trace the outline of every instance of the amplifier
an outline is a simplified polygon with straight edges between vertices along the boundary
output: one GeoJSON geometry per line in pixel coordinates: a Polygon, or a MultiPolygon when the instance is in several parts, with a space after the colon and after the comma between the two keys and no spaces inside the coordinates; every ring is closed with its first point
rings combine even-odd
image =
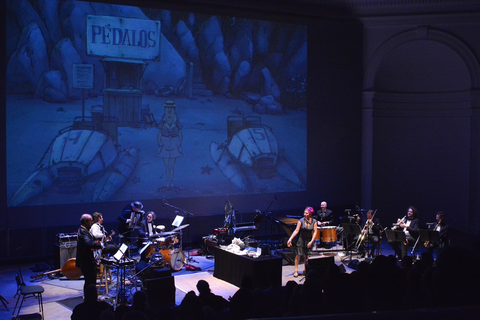
{"type": "Polygon", "coordinates": [[[59,244],[60,245],[70,245],[77,242],[77,234],[75,233],[57,233],[56,235],[56,239],[55,243],[59,244]]]}

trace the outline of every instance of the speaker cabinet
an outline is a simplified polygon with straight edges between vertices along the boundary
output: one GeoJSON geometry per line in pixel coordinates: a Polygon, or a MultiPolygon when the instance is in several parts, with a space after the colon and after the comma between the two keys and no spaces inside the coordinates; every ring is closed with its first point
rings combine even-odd
{"type": "Polygon", "coordinates": [[[55,268],[58,269],[62,268],[64,266],[65,262],[71,258],[76,258],[77,245],[76,241],[71,241],[73,242],[68,242],[60,244],[55,243],[54,246],[54,260],[55,268]]]}
{"type": "Polygon", "coordinates": [[[326,274],[326,270],[327,270],[329,266],[335,263],[334,258],[333,256],[329,257],[311,257],[308,259],[307,270],[307,274],[311,269],[316,270],[322,279],[325,279],[326,274]]]}
{"type": "Polygon", "coordinates": [[[148,301],[151,306],[159,307],[166,304],[175,305],[175,286],[174,277],[167,274],[172,274],[161,270],[156,271],[152,271],[147,273],[147,277],[143,281],[143,287],[147,294],[148,301]]]}

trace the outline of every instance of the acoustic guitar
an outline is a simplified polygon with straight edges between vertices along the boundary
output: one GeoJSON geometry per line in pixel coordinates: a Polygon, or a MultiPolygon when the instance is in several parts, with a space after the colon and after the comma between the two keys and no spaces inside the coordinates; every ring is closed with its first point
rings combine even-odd
{"type": "MultiPolygon", "coordinates": [[[[102,255],[102,249],[92,249],[94,257],[96,261],[97,265],[99,265],[101,261],[102,255]]],[[[104,234],[104,236],[101,241],[105,245],[107,241],[108,242],[112,240],[112,236],[116,233],[112,230],[110,235],[106,236],[104,234]]]]}
{"type": "Polygon", "coordinates": [[[30,276],[33,279],[37,279],[49,274],[52,274],[60,272],[61,273],[69,280],[78,280],[82,276],[82,272],[79,268],[75,266],[76,258],[69,258],[65,263],[61,269],[54,270],[39,274],[30,276]]]}

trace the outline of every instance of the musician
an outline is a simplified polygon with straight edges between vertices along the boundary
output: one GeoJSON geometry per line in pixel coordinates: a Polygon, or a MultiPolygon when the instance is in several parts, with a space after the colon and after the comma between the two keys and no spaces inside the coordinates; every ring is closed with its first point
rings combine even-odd
{"type": "Polygon", "coordinates": [[[424,243],[430,253],[433,253],[434,248],[435,249],[443,249],[448,243],[449,239],[448,234],[449,230],[449,226],[446,224],[444,212],[440,211],[436,213],[436,224],[433,228],[432,230],[434,231],[438,231],[439,233],[440,242],[437,243],[431,242],[424,243]]]}
{"type": "Polygon", "coordinates": [[[120,221],[119,226],[119,233],[123,236],[124,242],[130,243],[130,239],[132,235],[132,231],[140,226],[141,221],[142,221],[144,216],[143,205],[140,201],[136,201],[127,205],[117,219],[120,221]]]}
{"type": "Polygon", "coordinates": [[[317,211],[317,212],[314,218],[317,220],[319,225],[333,225],[334,218],[332,210],[328,209],[327,206],[327,202],[322,200],[321,205],[321,209],[317,211]]]}
{"type": "Polygon", "coordinates": [[[92,214],[93,223],[90,229],[90,233],[95,237],[95,239],[102,242],[105,248],[102,251],[102,255],[113,255],[117,251],[117,247],[112,243],[107,243],[113,240],[111,237],[113,234],[109,236],[106,232],[103,226],[103,215],[97,211],[92,214]]]}
{"type": "Polygon", "coordinates": [[[418,230],[420,225],[418,217],[418,210],[412,206],[408,207],[407,215],[403,218],[397,220],[398,227],[402,229],[406,237],[406,241],[400,244],[402,249],[399,248],[399,243],[394,241],[388,241],[389,244],[395,252],[397,256],[401,259],[407,255],[407,247],[415,245],[416,239],[418,238],[419,234],[418,230]]]}
{"type": "Polygon", "coordinates": [[[141,222],[139,231],[140,237],[146,238],[147,237],[151,237],[152,235],[157,233],[157,232],[155,228],[154,221],[156,217],[155,212],[151,211],[148,211],[145,218],[141,222]]]}
{"type": "Polygon", "coordinates": [[[86,288],[91,284],[96,285],[97,266],[96,261],[94,257],[93,250],[98,249],[103,249],[103,245],[100,241],[96,241],[95,237],[89,231],[93,223],[91,214],[83,214],[80,219],[81,225],[78,230],[77,237],[77,245],[76,260],[75,264],[82,272],[84,276],[85,282],[83,289],[84,289],[84,294],[85,296],[86,288]]]}
{"type": "Polygon", "coordinates": [[[295,258],[294,273],[294,277],[298,277],[298,267],[300,260],[301,256],[304,256],[305,262],[304,267],[305,269],[304,274],[306,274],[306,267],[308,260],[308,249],[312,247],[317,233],[317,220],[313,218],[314,210],[312,207],[307,206],[304,211],[304,217],[298,220],[296,228],[290,237],[287,243],[287,247],[292,247],[292,240],[299,234],[296,244],[294,248],[295,258]]]}
{"type": "MultiPolygon", "coordinates": [[[[334,215],[332,211],[333,210],[328,209],[326,201],[322,201],[320,207],[321,205],[321,209],[317,211],[316,215],[314,217],[318,222],[319,227],[330,225],[328,226],[333,226],[334,224],[334,215]]],[[[335,229],[338,240],[341,243],[345,242],[344,241],[343,237],[344,237],[343,231],[344,231],[343,227],[339,226],[336,226],[335,229]]]]}
{"type": "Polygon", "coordinates": [[[366,215],[366,217],[362,222],[363,226],[362,233],[364,237],[362,244],[364,244],[359,247],[359,251],[363,257],[365,254],[365,250],[364,246],[368,243],[372,244],[371,245],[369,256],[371,257],[374,256],[375,251],[379,243],[380,236],[381,230],[382,232],[382,227],[378,218],[374,217],[374,210],[369,210],[366,215]]]}

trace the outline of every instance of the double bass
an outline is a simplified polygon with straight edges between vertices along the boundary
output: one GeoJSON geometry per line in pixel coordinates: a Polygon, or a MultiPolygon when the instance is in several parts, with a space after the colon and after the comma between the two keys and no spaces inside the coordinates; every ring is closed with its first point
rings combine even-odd
{"type": "Polygon", "coordinates": [[[37,279],[49,274],[52,274],[60,272],[61,273],[69,280],[78,280],[82,277],[82,272],[79,268],[75,266],[76,260],[76,258],[71,258],[66,261],[61,269],[58,269],[50,271],[44,273],[40,273],[36,275],[32,275],[30,279],[37,279]]]}

